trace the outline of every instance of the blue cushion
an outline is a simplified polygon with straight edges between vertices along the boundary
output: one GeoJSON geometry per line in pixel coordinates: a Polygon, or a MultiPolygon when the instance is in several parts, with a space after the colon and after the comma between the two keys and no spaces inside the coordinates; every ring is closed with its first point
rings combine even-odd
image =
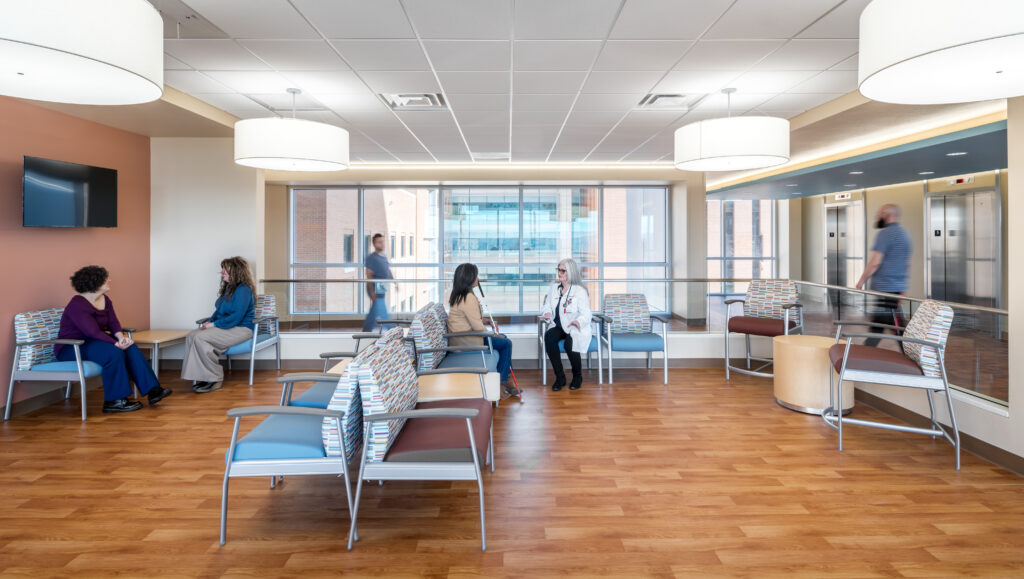
{"type": "MultiPolygon", "coordinates": [[[[243,342],[230,347],[230,348],[225,351],[225,355],[235,355],[252,353],[252,340],[251,338],[243,342]]],[[[257,345],[275,337],[268,334],[262,334],[258,336],[257,345]]]]}
{"type": "MultiPolygon", "coordinates": [[[[598,340],[597,336],[592,336],[587,352],[598,352],[598,340]]],[[[565,354],[565,344],[564,340],[558,342],[559,351],[565,354]]]]}
{"type": "MultiPolygon", "coordinates": [[[[73,361],[64,361],[62,362],[53,362],[35,365],[29,369],[33,372],[70,372],[77,373],[77,364],[73,361]]],[[[102,370],[101,366],[95,362],[87,361],[83,361],[83,371],[85,378],[91,378],[100,375],[102,370]]]]}
{"type": "Polygon", "coordinates": [[[322,418],[318,416],[269,415],[266,419],[247,434],[237,443],[234,460],[300,459],[321,458],[326,456],[322,439],[322,418]]]}
{"type": "Polygon", "coordinates": [[[312,387],[311,387],[299,395],[294,397],[291,402],[292,406],[326,409],[336,389],[337,382],[332,383],[328,382],[315,383],[312,387]]]}
{"type": "Polygon", "coordinates": [[[641,352],[664,351],[664,343],[661,335],[653,333],[612,333],[611,338],[612,351],[641,352]]]}
{"type": "Polygon", "coordinates": [[[497,354],[492,354],[485,352],[482,360],[480,352],[460,352],[447,354],[440,364],[438,368],[468,367],[477,368],[482,367],[486,360],[486,367],[489,372],[497,372],[497,354]]]}

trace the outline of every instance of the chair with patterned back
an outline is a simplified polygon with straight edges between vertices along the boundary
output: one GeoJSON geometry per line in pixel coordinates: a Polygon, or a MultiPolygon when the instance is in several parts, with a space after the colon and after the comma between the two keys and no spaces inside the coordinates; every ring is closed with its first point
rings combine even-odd
{"type": "Polygon", "coordinates": [[[668,384],[667,331],[668,317],[650,313],[646,297],[642,294],[606,294],[604,298],[603,311],[598,316],[602,321],[604,328],[604,335],[602,339],[608,352],[608,366],[609,384],[613,383],[614,352],[643,352],[647,354],[647,368],[651,369],[652,352],[663,352],[664,384],[668,384]],[[653,320],[661,323],[661,334],[653,332],[653,320]]]}
{"type": "MultiPolygon", "coordinates": [[[[254,321],[255,327],[253,337],[230,347],[224,352],[229,370],[231,369],[231,357],[248,355],[249,359],[249,386],[253,385],[255,358],[256,352],[271,346],[275,346],[276,368],[280,370],[280,350],[279,319],[276,309],[276,297],[272,294],[260,294],[255,297],[255,314],[254,321]]],[[[196,320],[200,324],[207,319],[196,320]]]]}
{"type": "Polygon", "coordinates": [[[417,369],[422,370],[434,369],[444,359],[446,343],[443,337],[444,332],[437,317],[437,312],[434,303],[429,303],[416,312],[410,325],[410,333],[415,349],[417,364],[417,369]]]}
{"type": "Polygon", "coordinates": [[[945,349],[953,319],[952,307],[929,299],[920,305],[905,328],[869,322],[839,321],[835,344],[829,350],[830,361],[838,376],[838,382],[834,378],[830,394],[830,406],[822,415],[825,422],[837,430],[840,452],[842,448],[844,423],[943,437],[954,446],[956,469],[960,470],[960,439],[945,366],[945,349]],[[930,412],[930,428],[920,428],[859,419],[843,418],[842,413],[834,410],[842,407],[842,384],[843,380],[921,389],[926,393],[930,412]],[[937,421],[932,396],[933,392],[944,392],[951,427],[949,432],[937,421]],[[896,341],[903,347],[899,350],[853,344],[853,339],[872,338],[896,341]],[[843,333],[843,327],[854,325],[891,330],[897,334],[865,333],[843,333]]]}
{"type": "Polygon", "coordinates": [[[14,317],[15,341],[14,361],[11,374],[4,413],[4,421],[9,420],[11,413],[14,387],[17,382],[66,382],[65,399],[70,398],[71,382],[78,382],[80,386],[82,420],[86,420],[86,379],[101,375],[101,368],[97,363],[82,360],[80,347],[84,340],[59,339],[58,336],[63,308],[49,309],[18,313],[14,317]],[[58,361],[52,351],[55,344],[63,344],[74,348],[75,361],[58,361]]]}
{"type": "Polygon", "coordinates": [[[730,379],[730,370],[750,375],[764,377],[773,377],[773,373],[761,372],[774,362],[771,358],[754,357],[751,353],[751,336],[772,337],[802,332],[803,326],[802,305],[797,303],[798,293],[796,282],[788,280],[767,280],[759,279],[750,281],[745,297],[725,300],[727,319],[725,333],[725,364],[726,380],[730,379]],[[745,334],[745,348],[746,368],[731,366],[730,349],[730,337],[732,333],[745,334]],[[743,303],[743,316],[731,316],[731,304],[743,303]],[[751,370],[751,361],[763,362],[762,366],[751,370]],[[795,320],[791,319],[791,312],[794,308],[798,312],[795,320]]]}

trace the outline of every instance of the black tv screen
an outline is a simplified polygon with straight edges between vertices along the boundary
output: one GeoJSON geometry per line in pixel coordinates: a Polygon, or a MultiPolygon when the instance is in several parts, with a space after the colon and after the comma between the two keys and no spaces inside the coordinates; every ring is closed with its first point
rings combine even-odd
{"type": "Polygon", "coordinates": [[[33,157],[25,156],[23,168],[23,226],[31,227],[117,227],[117,170],[33,157]]]}

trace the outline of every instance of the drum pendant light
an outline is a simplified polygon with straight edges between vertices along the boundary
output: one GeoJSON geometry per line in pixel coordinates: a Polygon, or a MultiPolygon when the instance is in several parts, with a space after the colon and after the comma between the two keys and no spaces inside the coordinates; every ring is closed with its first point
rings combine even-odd
{"type": "Polygon", "coordinates": [[[242,165],[266,169],[288,171],[333,171],[344,170],[349,167],[349,134],[345,129],[327,124],[295,118],[295,97],[302,92],[298,89],[292,88],[287,90],[292,96],[292,118],[273,117],[242,120],[235,123],[235,163],[242,165]]]}
{"type": "Polygon", "coordinates": [[[0,3],[0,94],[21,98],[54,102],[96,105],[121,105],[148,102],[160,98],[163,90],[163,21],[156,9],[147,0],[6,0],[0,3]]]}
{"type": "Polygon", "coordinates": [[[675,133],[675,167],[681,170],[694,171],[727,171],[763,168],[786,163],[789,159],[790,124],[788,120],[776,117],[754,116],[731,117],[731,93],[735,92],[734,87],[721,90],[727,97],[728,117],[698,121],[679,128],[675,133]]]}
{"type": "Polygon", "coordinates": [[[873,100],[903,104],[945,104],[1014,97],[1024,94],[1024,0],[874,0],[863,11],[860,18],[858,82],[861,94],[873,100]]]}

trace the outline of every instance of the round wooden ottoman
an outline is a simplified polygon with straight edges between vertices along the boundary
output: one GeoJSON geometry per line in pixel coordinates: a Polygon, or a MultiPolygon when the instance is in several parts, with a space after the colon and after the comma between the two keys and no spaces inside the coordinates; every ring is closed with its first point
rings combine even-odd
{"type": "MultiPolygon", "coordinates": [[[[829,374],[834,373],[835,382],[838,383],[838,374],[833,372],[828,353],[829,349],[835,342],[834,338],[828,337],[801,335],[785,335],[773,337],[774,367],[774,394],[779,405],[795,411],[819,415],[829,406],[829,374]]],[[[843,413],[848,415],[854,404],[854,383],[846,380],[843,385],[843,413]]]]}

